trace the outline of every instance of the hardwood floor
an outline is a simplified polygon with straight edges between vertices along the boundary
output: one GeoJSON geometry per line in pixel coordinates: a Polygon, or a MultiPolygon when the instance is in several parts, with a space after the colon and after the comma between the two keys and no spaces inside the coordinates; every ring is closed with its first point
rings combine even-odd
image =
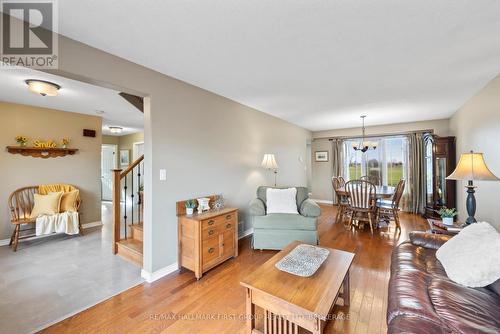
{"type": "MultiPolygon", "coordinates": [[[[240,254],[238,258],[230,260],[206,273],[200,281],[196,281],[193,273],[189,271],[172,274],[151,284],[144,283],[91,308],[46,329],[45,333],[90,333],[95,332],[118,333],[132,332],[141,333],[245,333],[245,290],[239,283],[241,279],[277,252],[273,251],[251,251],[249,237],[240,241],[240,254]]],[[[376,230],[372,236],[368,227],[363,230],[348,231],[342,224],[334,222],[336,210],[330,206],[322,205],[322,213],[319,224],[320,238],[320,245],[357,253],[351,271],[351,303],[349,307],[337,306],[333,309],[337,319],[329,322],[324,333],[385,333],[387,329],[385,319],[387,303],[387,288],[389,277],[390,256],[393,248],[402,241],[406,240],[410,231],[426,229],[427,224],[419,215],[401,214],[401,235],[395,234],[395,225],[376,230]]]]}

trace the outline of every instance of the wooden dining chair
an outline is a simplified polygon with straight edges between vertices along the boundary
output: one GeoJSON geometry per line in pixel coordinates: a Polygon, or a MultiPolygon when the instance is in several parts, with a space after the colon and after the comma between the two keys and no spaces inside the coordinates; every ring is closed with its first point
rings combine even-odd
{"type": "Polygon", "coordinates": [[[345,186],[345,182],[343,178],[341,177],[332,177],[332,186],[335,192],[335,194],[337,201],[337,214],[335,220],[335,222],[343,221],[344,217],[344,215],[347,209],[349,204],[347,199],[346,196],[340,195],[337,190],[345,186]]]}
{"type": "Polygon", "coordinates": [[[396,230],[401,230],[399,214],[399,207],[400,201],[404,192],[405,186],[405,180],[401,179],[396,187],[395,192],[391,200],[383,200],[377,201],[376,208],[377,212],[376,217],[377,224],[380,220],[384,220],[389,222],[394,219],[396,226],[396,230]]]}
{"type": "Polygon", "coordinates": [[[338,178],[340,182],[340,186],[343,187],[345,187],[346,182],[344,178],[341,176],[338,177],[338,178]]]}
{"type": "Polygon", "coordinates": [[[377,186],[381,185],[380,178],[378,176],[374,175],[365,175],[360,177],[360,180],[368,181],[377,186]]]}
{"type": "Polygon", "coordinates": [[[376,186],[370,182],[362,180],[354,180],[346,183],[345,190],[349,194],[348,201],[349,205],[347,209],[351,212],[349,224],[351,228],[353,220],[362,221],[367,221],[370,225],[371,232],[373,235],[373,228],[376,221],[376,208],[375,204],[376,194],[376,186]]]}

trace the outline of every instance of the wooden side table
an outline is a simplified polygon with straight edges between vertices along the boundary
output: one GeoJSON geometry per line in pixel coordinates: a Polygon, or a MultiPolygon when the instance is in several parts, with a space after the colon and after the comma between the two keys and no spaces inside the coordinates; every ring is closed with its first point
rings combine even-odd
{"type": "Polygon", "coordinates": [[[429,232],[436,234],[440,234],[455,235],[459,233],[465,226],[460,222],[456,222],[451,226],[447,226],[442,223],[442,220],[430,218],[428,218],[427,221],[428,223],[430,228],[429,232]]]}

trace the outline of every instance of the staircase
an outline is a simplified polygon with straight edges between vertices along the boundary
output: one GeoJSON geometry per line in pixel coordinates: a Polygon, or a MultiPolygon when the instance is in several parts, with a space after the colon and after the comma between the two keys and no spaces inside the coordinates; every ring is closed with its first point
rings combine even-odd
{"type": "Polygon", "coordinates": [[[142,268],[143,264],[143,202],[141,177],[143,172],[143,164],[144,156],[141,156],[126,169],[124,170],[119,169],[113,170],[113,227],[112,252],[137,265],[142,268]]]}

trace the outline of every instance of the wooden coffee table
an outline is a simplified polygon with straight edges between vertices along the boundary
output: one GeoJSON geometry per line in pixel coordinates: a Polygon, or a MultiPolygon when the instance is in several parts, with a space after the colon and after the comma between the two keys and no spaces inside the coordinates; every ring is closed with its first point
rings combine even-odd
{"type": "Polygon", "coordinates": [[[325,323],[330,317],[332,309],[339,297],[343,299],[343,305],[349,305],[349,270],[354,258],[355,254],[339,250],[327,248],[330,252],[329,256],[314,275],[306,278],[282,272],[275,267],[276,263],[302,242],[296,241],[289,245],[245,278],[239,283],[246,288],[246,309],[247,333],[260,334],[299,334],[299,327],[310,331],[314,334],[322,333],[325,323]],[[256,306],[264,310],[262,328],[256,329],[256,306]]]}

